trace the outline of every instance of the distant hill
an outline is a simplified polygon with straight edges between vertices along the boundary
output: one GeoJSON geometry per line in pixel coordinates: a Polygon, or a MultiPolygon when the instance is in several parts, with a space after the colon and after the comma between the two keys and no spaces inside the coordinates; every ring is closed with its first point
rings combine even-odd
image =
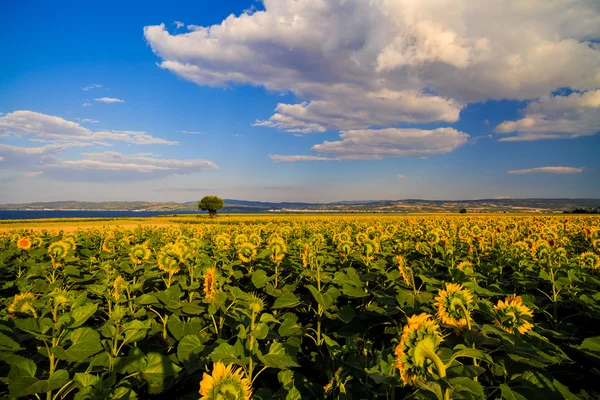
{"type": "MultiPolygon", "coordinates": [[[[467,200],[429,200],[415,199],[395,200],[345,201],[326,203],[286,202],[266,202],[228,199],[224,200],[225,206],[223,213],[267,213],[304,212],[325,212],[338,213],[345,212],[370,213],[374,212],[397,213],[436,212],[449,212],[454,213],[464,208],[468,213],[487,212],[555,212],[572,211],[577,209],[595,211],[600,210],[600,199],[572,199],[558,198],[554,199],[533,198],[529,199],[489,199],[467,200]]],[[[0,205],[0,210],[130,210],[153,211],[190,211],[196,209],[197,202],[188,202],[184,203],[168,202],[121,201],[109,202],[56,201],[58,202],[41,202],[21,204],[6,204],[0,205]]]]}

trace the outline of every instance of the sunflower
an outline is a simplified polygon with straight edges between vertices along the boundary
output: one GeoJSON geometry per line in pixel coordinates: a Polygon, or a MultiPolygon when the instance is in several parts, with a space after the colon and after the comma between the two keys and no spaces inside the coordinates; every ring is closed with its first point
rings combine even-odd
{"type": "Polygon", "coordinates": [[[248,236],[242,233],[235,236],[234,241],[235,246],[240,245],[246,242],[248,242],[248,236]]]}
{"type": "Polygon", "coordinates": [[[593,249],[597,252],[600,252],[600,239],[594,239],[596,240],[592,240],[592,245],[593,249]]]}
{"type": "Polygon", "coordinates": [[[7,310],[9,314],[21,313],[24,314],[30,312],[35,316],[37,312],[33,306],[33,301],[36,297],[31,293],[21,293],[23,294],[18,294],[14,297],[13,301],[9,306],[7,310]]]}
{"type": "Polygon", "coordinates": [[[283,259],[285,257],[285,253],[287,249],[284,240],[279,240],[281,241],[273,241],[273,242],[269,244],[269,249],[271,253],[270,256],[271,260],[275,263],[280,263],[283,259]]]}
{"type": "Polygon", "coordinates": [[[440,241],[440,236],[436,230],[428,232],[425,236],[425,240],[431,245],[434,245],[439,243],[440,241]]]}
{"type": "Polygon", "coordinates": [[[56,260],[65,258],[69,249],[70,245],[63,241],[59,241],[51,244],[48,248],[48,252],[52,258],[56,260]]]}
{"type": "Polygon", "coordinates": [[[230,239],[228,235],[224,234],[220,234],[215,236],[213,240],[218,250],[221,251],[225,250],[229,247],[230,241],[230,239]]]}
{"type": "Polygon", "coordinates": [[[542,240],[539,240],[532,244],[532,248],[531,251],[532,255],[535,260],[548,261],[550,258],[552,249],[546,241],[542,240]]]}
{"type": "Polygon", "coordinates": [[[456,268],[466,273],[472,273],[473,271],[473,263],[468,261],[463,261],[456,265],[456,268]]]}
{"type": "Polygon", "coordinates": [[[150,250],[147,246],[147,244],[139,244],[132,247],[130,251],[130,258],[133,264],[136,265],[142,264],[144,261],[148,260],[151,254],[150,250]]]}
{"type": "Polygon", "coordinates": [[[595,270],[600,268],[600,256],[599,256],[592,252],[585,252],[580,255],[580,264],[584,267],[590,268],[595,270]]]}
{"type": "Polygon", "coordinates": [[[256,247],[259,247],[262,241],[261,236],[257,233],[253,233],[249,235],[248,240],[248,241],[256,247]]]}
{"type": "Polygon", "coordinates": [[[564,247],[558,247],[554,249],[554,255],[555,259],[559,266],[562,264],[567,264],[569,260],[568,256],[567,251],[564,247]]]}
{"type": "Polygon", "coordinates": [[[201,396],[200,400],[215,400],[220,399],[243,400],[249,400],[252,395],[252,389],[250,380],[246,378],[242,368],[235,368],[232,364],[225,366],[221,361],[217,361],[213,366],[212,375],[204,373],[200,386],[199,392],[201,396]]]}
{"type": "Polygon", "coordinates": [[[120,275],[114,280],[113,287],[113,296],[117,301],[119,300],[124,289],[126,289],[128,284],[126,280],[120,275]]]}
{"type": "Polygon", "coordinates": [[[159,269],[172,275],[180,271],[179,264],[180,258],[176,247],[172,244],[168,244],[162,248],[160,253],[158,254],[157,259],[159,269]]]}
{"type": "Polygon", "coordinates": [[[69,251],[74,251],[76,248],[76,239],[77,239],[76,235],[73,234],[63,235],[62,241],[63,241],[69,245],[69,251]]]}
{"type": "Polygon", "coordinates": [[[258,314],[264,310],[265,306],[265,298],[252,293],[249,293],[245,298],[246,304],[252,313],[258,314]]]}
{"type": "Polygon", "coordinates": [[[209,267],[206,271],[203,277],[204,283],[203,290],[205,294],[205,298],[209,301],[211,301],[214,299],[216,290],[216,271],[214,267],[209,267]]]}
{"type": "Polygon", "coordinates": [[[53,299],[56,306],[64,304],[68,304],[71,300],[69,296],[69,294],[66,290],[57,288],[51,293],[50,294],[53,299]]]}
{"type": "Polygon", "coordinates": [[[473,300],[471,292],[467,289],[464,289],[461,284],[450,283],[446,283],[446,288],[439,290],[438,295],[439,296],[434,299],[438,301],[434,305],[438,308],[437,315],[442,322],[442,323],[453,327],[460,328],[468,325],[468,318],[470,318],[470,314],[469,307],[473,300]]]}
{"type": "Polygon", "coordinates": [[[493,308],[495,318],[494,323],[499,327],[509,333],[514,333],[517,331],[522,334],[524,334],[531,330],[534,326],[532,322],[533,313],[527,306],[523,304],[520,296],[512,295],[507,297],[504,301],[500,300],[498,302],[493,308]]]}
{"type": "Polygon", "coordinates": [[[24,250],[28,250],[31,248],[32,244],[32,242],[29,237],[23,237],[17,241],[17,247],[20,249],[24,250]]]}
{"type": "Polygon", "coordinates": [[[411,279],[409,279],[409,274],[412,278],[412,272],[409,267],[406,266],[404,257],[402,255],[398,255],[396,256],[396,260],[398,267],[399,271],[405,284],[411,286],[411,279]]]}
{"type": "Polygon", "coordinates": [[[251,261],[256,257],[257,253],[256,247],[251,243],[249,242],[245,242],[238,247],[237,252],[238,257],[242,262],[247,263],[251,261]]]}
{"type": "Polygon", "coordinates": [[[116,239],[113,234],[108,234],[104,239],[102,243],[101,249],[106,252],[108,253],[112,253],[115,251],[117,243],[116,239]]]}
{"type": "Polygon", "coordinates": [[[438,347],[442,341],[442,336],[439,330],[439,325],[433,320],[431,314],[423,313],[408,318],[407,325],[404,326],[400,343],[395,350],[395,354],[397,357],[396,366],[400,371],[401,377],[403,382],[408,385],[413,385],[418,381],[424,381],[430,374],[432,363],[430,359],[431,354],[435,355],[438,347]]]}
{"type": "Polygon", "coordinates": [[[361,249],[363,258],[365,261],[369,261],[373,260],[374,256],[377,252],[379,248],[379,246],[377,242],[373,240],[369,239],[364,241],[361,245],[361,249]]]}

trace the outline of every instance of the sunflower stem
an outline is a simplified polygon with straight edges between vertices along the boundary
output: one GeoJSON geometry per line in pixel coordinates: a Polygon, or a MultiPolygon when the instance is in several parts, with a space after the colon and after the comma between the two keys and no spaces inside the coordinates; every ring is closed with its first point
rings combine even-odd
{"type": "MultiPolygon", "coordinates": [[[[422,350],[424,356],[432,361],[436,367],[437,373],[440,379],[444,379],[446,376],[446,368],[444,364],[438,355],[431,349],[424,347],[422,350]]],[[[450,400],[450,389],[444,389],[443,400],[450,400]]]]}

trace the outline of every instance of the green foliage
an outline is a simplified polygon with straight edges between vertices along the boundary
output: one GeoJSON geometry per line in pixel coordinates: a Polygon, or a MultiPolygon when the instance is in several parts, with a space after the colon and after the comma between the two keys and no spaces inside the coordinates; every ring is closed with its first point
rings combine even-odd
{"type": "Polygon", "coordinates": [[[202,211],[207,211],[211,217],[216,216],[218,210],[222,209],[224,207],[224,203],[222,199],[216,196],[204,196],[198,204],[198,209],[202,211]]]}
{"type": "Polygon", "coordinates": [[[600,398],[595,379],[600,363],[600,270],[581,262],[583,253],[592,261],[599,254],[600,220],[592,216],[526,217],[382,217],[362,216],[248,217],[188,220],[187,224],[156,227],[81,230],[74,232],[16,231],[0,236],[0,292],[0,372],[5,386],[0,387],[1,398],[99,399],[198,398],[199,382],[219,362],[239,368],[252,385],[255,399],[329,398],[334,399],[550,399],[600,398]],[[421,380],[408,385],[400,376],[397,349],[408,326],[407,319],[425,313],[438,326],[443,339],[432,356],[424,346],[414,351],[426,365],[421,380]],[[458,327],[443,324],[436,300],[450,282],[470,291],[469,326],[458,327]],[[518,295],[522,306],[532,311],[531,330],[508,332],[502,322],[513,317],[512,313],[499,318],[498,304],[518,295]],[[69,248],[63,258],[54,259],[47,249],[57,241],[69,248]],[[148,248],[148,258],[132,258],[132,248],[148,248]],[[16,242],[27,235],[33,247],[21,250],[16,242]]]}

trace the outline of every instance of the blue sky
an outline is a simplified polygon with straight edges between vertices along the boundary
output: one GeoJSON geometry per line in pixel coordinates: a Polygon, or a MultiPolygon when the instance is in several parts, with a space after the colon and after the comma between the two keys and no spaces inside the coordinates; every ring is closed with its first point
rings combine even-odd
{"type": "Polygon", "coordinates": [[[237,199],[281,201],[323,201],[418,198],[435,199],[462,199],[508,197],[600,197],[600,25],[600,10],[594,1],[570,2],[514,1],[501,6],[495,2],[387,1],[364,2],[268,0],[182,2],[176,5],[147,1],[144,6],[108,1],[98,3],[62,1],[53,5],[27,1],[4,4],[0,29],[0,94],[0,203],[61,200],[116,200],[191,201],[209,193],[237,199]]]}

